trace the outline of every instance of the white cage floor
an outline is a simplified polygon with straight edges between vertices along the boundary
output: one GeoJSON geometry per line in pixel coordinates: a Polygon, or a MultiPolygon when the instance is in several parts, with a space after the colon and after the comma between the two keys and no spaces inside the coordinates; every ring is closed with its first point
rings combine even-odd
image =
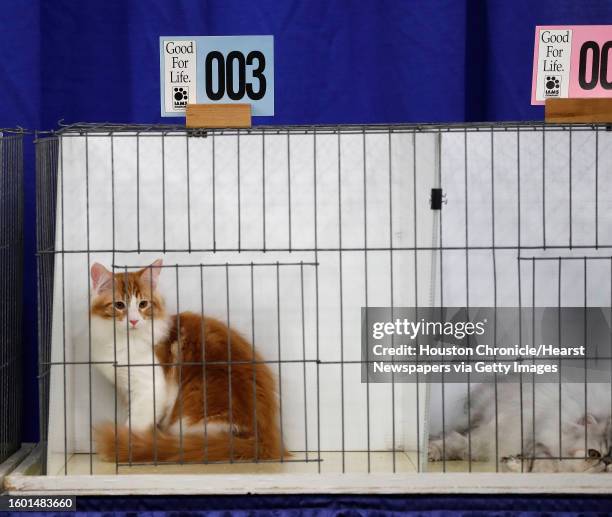
{"type": "MultiPolygon", "coordinates": [[[[342,453],[321,452],[322,474],[316,474],[316,464],[308,463],[260,464],[255,471],[252,464],[170,466],[122,468],[117,476],[114,464],[102,462],[92,456],[95,476],[89,475],[90,457],[86,454],[75,454],[68,459],[69,474],[49,472],[49,475],[39,475],[41,449],[36,447],[4,481],[5,489],[10,494],[128,495],[165,494],[320,493],[453,493],[595,493],[610,494],[612,489],[609,475],[563,473],[553,474],[490,474],[495,465],[472,462],[472,474],[465,474],[469,463],[452,461],[446,463],[447,474],[415,472],[416,453],[396,452],[396,473],[380,472],[381,467],[390,468],[392,453],[384,452],[370,453],[371,474],[366,473],[367,453],[345,453],[346,474],[333,471],[341,468],[342,453]],[[364,468],[361,472],[354,471],[356,467],[364,468]]],[[[442,462],[427,464],[430,469],[442,470],[442,462]]]]}
{"type": "Polygon", "coordinates": [[[427,472],[434,473],[450,472],[459,473],[466,473],[470,472],[477,473],[496,473],[496,465],[494,461],[471,461],[471,472],[470,469],[470,462],[466,461],[454,461],[446,461],[445,466],[442,461],[428,462],[427,465],[427,472]]]}
{"type": "MultiPolygon", "coordinates": [[[[97,455],[93,456],[91,463],[88,454],[73,454],[68,457],[67,469],[61,468],[51,475],[88,475],[92,469],[95,475],[130,474],[244,474],[317,473],[317,452],[311,452],[308,457],[310,461],[300,461],[305,459],[304,453],[294,453],[289,462],[259,463],[210,464],[170,465],[121,465],[117,472],[114,463],[101,461],[97,455]]],[[[368,469],[368,456],[366,452],[346,452],[344,458],[344,471],[351,473],[366,473],[368,469]]],[[[377,473],[393,473],[393,452],[371,452],[370,457],[370,471],[377,473]]],[[[396,451],[395,458],[395,473],[417,473],[417,453],[396,451]]],[[[342,453],[321,451],[321,473],[342,473],[342,453]]],[[[445,472],[469,472],[470,468],[468,461],[446,461],[445,472]]],[[[495,462],[477,462],[473,461],[471,467],[472,472],[496,472],[495,462]]],[[[444,472],[443,462],[438,462],[428,462],[426,467],[428,472],[444,472]]]]}
{"type": "MultiPolygon", "coordinates": [[[[96,475],[129,474],[271,474],[291,473],[300,474],[306,473],[317,474],[318,455],[315,451],[308,454],[308,461],[300,461],[305,459],[304,453],[293,453],[291,461],[281,462],[251,463],[197,464],[175,465],[121,465],[117,471],[114,463],[101,461],[98,456],[94,455],[91,460],[89,454],[73,454],[68,457],[67,468],[62,467],[55,472],[49,472],[50,475],[89,475],[91,470],[96,475]]],[[[348,473],[368,473],[368,454],[364,452],[345,452],[344,459],[344,470],[348,473]]],[[[370,471],[376,473],[393,473],[393,452],[370,452],[370,471]]],[[[395,451],[395,469],[396,473],[407,472],[417,472],[417,456],[416,452],[395,451]]],[[[343,469],[341,452],[327,452],[321,451],[321,473],[341,473],[343,469]]]]}

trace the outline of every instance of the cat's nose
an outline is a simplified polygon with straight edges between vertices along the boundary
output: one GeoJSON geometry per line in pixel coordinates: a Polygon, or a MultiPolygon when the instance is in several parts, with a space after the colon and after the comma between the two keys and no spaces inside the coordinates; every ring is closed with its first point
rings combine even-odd
{"type": "Polygon", "coordinates": [[[129,320],[130,324],[135,327],[138,322],[138,320],[129,320]]]}

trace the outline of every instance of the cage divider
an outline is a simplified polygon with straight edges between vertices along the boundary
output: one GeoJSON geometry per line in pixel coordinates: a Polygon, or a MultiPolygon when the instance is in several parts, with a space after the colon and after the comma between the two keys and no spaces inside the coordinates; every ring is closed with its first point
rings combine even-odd
{"type": "MultiPolygon", "coordinates": [[[[365,128],[362,134],[363,158],[363,214],[364,242],[364,273],[365,307],[368,308],[368,271],[367,218],[367,176],[366,145],[365,128]]],[[[371,473],[370,431],[370,395],[369,372],[369,366],[368,364],[366,379],[366,420],[367,442],[367,472],[371,473]]],[[[366,359],[369,363],[369,349],[366,347],[366,359]]],[[[367,319],[367,309],[366,311],[366,321],[367,319]]]]}
{"type": "MultiPolygon", "coordinates": [[[[518,291],[518,300],[519,346],[522,346],[522,340],[523,336],[522,327],[523,318],[522,303],[522,297],[521,258],[521,200],[521,179],[520,140],[520,130],[518,127],[516,132],[517,140],[517,154],[516,158],[517,162],[517,235],[518,256],[516,261],[517,267],[518,291]]],[[[520,431],[521,451],[520,455],[521,465],[521,473],[525,472],[524,449],[524,418],[523,411],[520,411],[520,431]]],[[[519,403],[521,408],[524,408],[523,399],[523,372],[519,372],[519,403]]],[[[519,359],[522,365],[522,357],[519,359]]]]}
{"type": "MultiPolygon", "coordinates": [[[[419,314],[418,265],[418,254],[417,245],[418,241],[417,232],[417,164],[416,137],[416,132],[412,130],[412,165],[413,173],[412,177],[413,183],[413,218],[414,260],[414,295],[415,315],[418,319],[419,314]]],[[[419,374],[417,371],[416,378],[416,415],[417,447],[417,472],[421,472],[422,467],[421,462],[420,410],[420,393],[419,374]]],[[[415,361],[418,367],[419,356],[417,354],[415,361]]]]}
{"type": "MultiPolygon", "coordinates": [[[[464,131],[463,137],[464,145],[464,188],[465,208],[464,212],[465,222],[465,269],[466,291],[466,316],[469,321],[470,307],[469,260],[470,255],[469,248],[469,212],[468,208],[469,204],[468,173],[468,152],[467,131],[464,131]]],[[[467,392],[466,396],[467,404],[468,431],[467,435],[468,441],[468,472],[472,472],[472,427],[471,423],[472,419],[471,414],[471,374],[468,370],[467,377],[467,392]]],[[[470,336],[467,336],[467,341],[469,347],[470,345],[470,336]]]]}
{"type": "MultiPolygon", "coordinates": [[[[443,217],[442,210],[437,210],[434,217],[438,217],[439,249],[439,272],[440,286],[439,290],[440,296],[440,320],[443,321],[444,299],[443,251],[443,217]]],[[[441,398],[442,420],[442,456],[443,472],[447,472],[446,447],[446,422],[445,393],[445,371],[441,371],[441,398]]],[[[441,147],[442,143],[441,133],[439,130],[436,136],[436,178],[437,184],[441,189],[442,183],[441,147]]],[[[440,362],[445,363],[444,356],[440,362]]]]}
{"type": "MultiPolygon", "coordinates": [[[[494,342],[497,346],[497,309],[498,305],[497,298],[497,275],[496,252],[496,244],[495,233],[496,229],[495,222],[495,171],[494,148],[494,133],[490,131],[491,163],[491,231],[493,282],[494,316],[494,342]]],[[[499,421],[498,381],[498,374],[494,371],[494,392],[495,424],[495,471],[499,472],[499,421]]],[[[493,360],[497,361],[497,355],[496,353],[493,360]]]]}
{"type": "MultiPolygon", "coordinates": [[[[389,246],[391,249],[389,252],[389,265],[390,297],[391,317],[394,318],[394,279],[393,240],[393,210],[392,187],[392,136],[390,130],[387,135],[388,143],[388,171],[389,177],[388,188],[389,194],[388,198],[389,210],[389,246]]],[[[391,381],[391,421],[392,443],[392,472],[396,472],[396,434],[395,385],[395,372],[392,370],[391,381]]],[[[391,339],[391,346],[394,347],[394,337],[392,334],[391,339]]],[[[394,363],[394,356],[391,356],[392,363],[394,363]]],[[[369,364],[367,370],[369,373],[369,364]]]]}
{"type": "MultiPolygon", "coordinates": [[[[321,472],[321,451],[320,410],[320,344],[319,321],[319,277],[318,268],[315,268],[315,307],[316,347],[316,376],[317,398],[316,404],[317,410],[317,470],[320,475],[321,472]]],[[[314,221],[314,257],[315,263],[319,264],[318,253],[318,228],[317,205],[317,140],[316,127],[313,127],[313,200],[314,209],[313,211],[314,221]]]]}

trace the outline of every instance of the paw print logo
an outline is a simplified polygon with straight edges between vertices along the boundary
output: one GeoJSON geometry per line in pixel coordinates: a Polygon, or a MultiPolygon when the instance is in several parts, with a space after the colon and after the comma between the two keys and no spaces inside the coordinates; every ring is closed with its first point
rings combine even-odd
{"type": "Polygon", "coordinates": [[[189,99],[189,86],[174,86],[172,90],[173,105],[174,109],[181,111],[185,109],[189,99]]]}
{"type": "Polygon", "coordinates": [[[560,97],[560,87],[561,77],[558,75],[545,75],[544,94],[545,97],[560,97]]]}
{"type": "Polygon", "coordinates": [[[559,77],[555,76],[547,76],[545,85],[548,90],[558,89],[560,85],[559,77]]]}
{"type": "Polygon", "coordinates": [[[188,99],[188,92],[187,88],[181,87],[174,87],[174,100],[177,101],[187,101],[188,99]]]}

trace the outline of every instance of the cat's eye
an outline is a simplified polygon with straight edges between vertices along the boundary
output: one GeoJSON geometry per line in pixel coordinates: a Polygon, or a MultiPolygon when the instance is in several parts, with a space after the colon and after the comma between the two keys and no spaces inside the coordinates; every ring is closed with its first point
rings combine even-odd
{"type": "Polygon", "coordinates": [[[125,309],[125,303],[122,301],[118,301],[114,302],[114,307],[119,310],[121,310],[125,309]]]}
{"type": "Polygon", "coordinates": [[[588,452],[588,457],[591,458],[601,458],[601,453],[597,450],[593,449],[589,449],[588,452]]]}
{"type": "Polygon", "coordinates": [[[142,309],[146,309],[149,305],[149,301],[147,300],[141,300],[139,304],[139,308],[142,309]]]}

